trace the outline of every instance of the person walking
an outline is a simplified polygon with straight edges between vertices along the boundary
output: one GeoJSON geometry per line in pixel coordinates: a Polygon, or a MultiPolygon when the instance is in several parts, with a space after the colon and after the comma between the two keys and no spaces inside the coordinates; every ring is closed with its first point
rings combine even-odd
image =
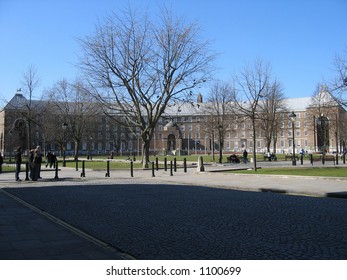
{"type": "Polygon", "coordinates": [[[245,149],[243,153],[243,162],[246,163],[248,162],[248,153],[246,149],[245,149]]]}
{"type": "Polygon", "coordinates": [[[3,158],[1,151],[0,154],[0,175],[2,172],[3,158]]]}
{"type": "Polygon", "coordinates": [[[19,177],[19,173],[21,172],[22,156],[22,148],[19,146],[16,151],[15,158],[15,163],[16,167],[15,172],[15,180],[17,181],[21,181],[21,179],[19,177]]]}

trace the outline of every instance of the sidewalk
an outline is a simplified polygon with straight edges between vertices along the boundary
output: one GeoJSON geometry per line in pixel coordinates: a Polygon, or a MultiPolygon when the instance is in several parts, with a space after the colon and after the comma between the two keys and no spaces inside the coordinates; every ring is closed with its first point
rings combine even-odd
{"type": "MultiPolygon", "coordinates": [[[[249,175],[215,172],[243,167],[251,167],[251,165],[227,165],[222,166],[214,165],[205,165],[205,172],[197,172],[196,168],[189,168],[186,173],[181,168],[170,174],[170,168],[166,171],[162,170],[155,171],[155,177],[152,176],[152,170],[134,170],[134,177],[130,177],[130,170],[119,170],[110,172],[110,177],[105,177],[105,171],[93,171],[86,169],[85,177],[81,177],[81,171],[69,168],[62,168],[59,174],[59,179],[55,180],[53,171],[43,171],[41,175],[44,178],[36,182],[30,181],[25,181],[25,172],[20,173],[21,182],[15,182],[13,173],[4,173],[0,175],[0,259],[131,259],[131,257],[112,247],[88,235],[50,215],[12,196],[6,192],[6,188],[47,187],[52,186],[114,184],[172,184],[191,185],[231,189],[246,191],[266,191],[300,195],[347,198],[347,178],[306,177],[302,176],[281,176],[249,175]]],[[[285,166],[291,163],[280,163],[285,166]]]]}

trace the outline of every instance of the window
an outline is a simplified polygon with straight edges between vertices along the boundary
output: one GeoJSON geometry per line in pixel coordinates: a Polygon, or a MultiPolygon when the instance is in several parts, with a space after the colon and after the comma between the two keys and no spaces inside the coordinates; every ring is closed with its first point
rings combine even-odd
{"type": "Polygon", "coordinates": [[[261,141],[257,141],[257,148],[261,148],[261,141]]]}
{"type": "Polygon", "coordinates": [[[282,139],[280,142],[280,147],[283,148],[285,147],[285,143],[282,139]]]}

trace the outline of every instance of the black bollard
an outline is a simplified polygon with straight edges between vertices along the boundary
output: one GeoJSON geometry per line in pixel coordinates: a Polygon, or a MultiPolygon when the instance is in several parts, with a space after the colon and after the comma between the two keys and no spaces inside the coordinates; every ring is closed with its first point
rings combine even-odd
{"type": "Polygon", "coordinates": [[[175,157],[174,160],[174,172],[177,172],[177,162],[175,157]]]}
{"type": "Polygon", "coordinates": [[[167,158],[164,158],[164,170],[167,171],[167,158]]]}
{"type": "Polygon", "coordinates": [[[158,161],[158,157],[156,157],[156,170],[158,171],[159,170],[158,161]]]}
{"type": "Polygon", "coordinates": [[[313,155],[311,153],[309,156],[311,165],[313,166],[313,155]]]}
{"type": "Polygon", "coordinates": [[[336,153],[336,165],[340,164],[339,163],[338,160],[339,162],[338,156],[339,158],[338,153],[336,153]]]}
{"type": "Polygon", "coordinates": [[[107,161],[107,171],[105,175],[105,177],[110,177],[110,163],[111,162],[107,161]]]}
{"type": "Polygon", "coordinates": [[[322,163],[324,166],[325,162],[325,155],[323,153],[322,158],[322,163]]]}
{"type": "Polygon", "coordinates": [[[26,162],[26,168],[25,173],[26,171],[26,176],[25,181],[29,181],[29,162],[26,162]]]}
{"type": "Polygon", "coordinates": [[[130,162],[131,166],[130,165],[131,169],[130,167],[130,173],[131,177],[135,177],[133,175],[133,161],[130,162]]]}
{"type": "Polygon", "coordinates": [[[170,176],[173,176],[173,163],[174,162],[170,161],[170,176]]]}
{"type": "Polygon", "coordinates": [[[152,162],[152,177],[155,177],[154,164],[154,162],[152,162]]]}
{"type": "Polygon", "coordinates": [[[76,163],[75,166],[77,172],[78,170],[78,159],[76,159],[75,162],[76,163]]]}
{"type": "Polygon", "coordinates": [[[82,168],[81,177],[85,177],[85,162],[83,159],[82,164],[82,168]]]}
{"type": "Polygon", "coordinates": [[[303,164],[303,155],[300,155],[300,160],[302,166],[303,164]]]}
{"type": "Polygon", "coordinates": [[[187,165],[186,158],[184,158],[184,171],[186,174],[187,170],[187,165]]]}
{"type": "Polygon", "coordinates": [[[55,163],[55,175],[54,179],[59,179],[58,174],[58,160],[56,160],[55,163]]]}

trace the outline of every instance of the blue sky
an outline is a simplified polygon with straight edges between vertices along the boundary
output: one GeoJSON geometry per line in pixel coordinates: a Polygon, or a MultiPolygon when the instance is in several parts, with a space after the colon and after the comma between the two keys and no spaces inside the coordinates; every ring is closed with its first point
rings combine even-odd
{"type": "Polygon", "coordinates": [[[282,83],[286,97],[302,97],[311,96],[318,83],[333,76],[333,61],[336,54],[341,53],[347,46],[346,28],[347,24],[347,0],[215,0],[211,1],[201,0],[99,0],[95,1],[81,0],[0,0],[0,105],[12,98],[18,88],[22,87],[23,73],[33,64],[37,69],[41,84],[36,93],[36,97],[40,96],[43,90],[50,87],[58,80],[64,78],[72,80],[79,74],[73,64],[77,63],[80,50],[77,38],[92,34],[97,20],[102,19],[112,10],[118,11],[128,6],[146,9],[154,15],[158,15],[158,5],[164,4],[173,10],[175,14],[184,16],[188,21],[196,21],[201,25],[203,38],[212,41],[211,48],[219,54],[216,65],[219,69],[216,73],[216,78],[227,81],[233,73],[237,73],[248,63],[252,63],[257,58],[261,58],[272,65],[272,73],[282,83]]]}

